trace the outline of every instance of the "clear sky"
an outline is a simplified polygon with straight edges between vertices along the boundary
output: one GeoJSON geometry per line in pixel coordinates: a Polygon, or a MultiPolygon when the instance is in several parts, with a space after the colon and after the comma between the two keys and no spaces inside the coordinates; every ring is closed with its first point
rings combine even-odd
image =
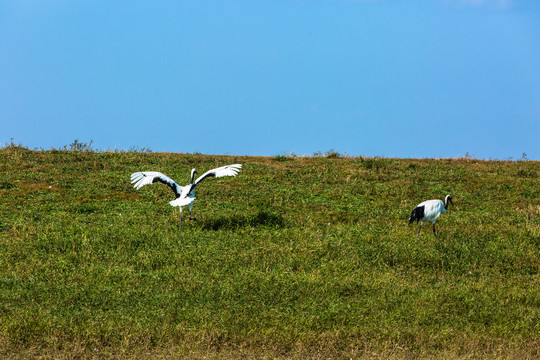
{"type": "Polygon", "coordinates": [[[483,159],[520,159],[525,152],[530,160],[540,160],[540,0],[198,0],[194,1],[0,0],[0,143],[16,142],[30,148],[60,148],[76,140],[93,143],[97,150],[148,148],[155,151],[242,155],[268,155],[289,154],[306,155],[333,150],[355,156],[414,157],[458,157],[466,154],[483,159]]]}

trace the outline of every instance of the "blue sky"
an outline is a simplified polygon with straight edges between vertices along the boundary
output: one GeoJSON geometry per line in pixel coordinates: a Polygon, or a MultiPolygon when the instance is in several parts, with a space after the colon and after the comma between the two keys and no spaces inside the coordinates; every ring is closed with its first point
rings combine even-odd
{"type": "Polygon", "coordinates": [[[94,142],[95,149],[149,148],[154,151],[244,155],[271,155],[284,154],[310,155],[331,149],[354,156],[417,157],[458,157],[466,154],[485,159],[519,159],[525,152],[529,159],[540,160],[540,1],[497,0],[432,0],[426,1],[370,0],[252,0],[142,1],[0,0],[0,144],[14,141],[30,148],[59,148],[76,140],[94,142]]]}

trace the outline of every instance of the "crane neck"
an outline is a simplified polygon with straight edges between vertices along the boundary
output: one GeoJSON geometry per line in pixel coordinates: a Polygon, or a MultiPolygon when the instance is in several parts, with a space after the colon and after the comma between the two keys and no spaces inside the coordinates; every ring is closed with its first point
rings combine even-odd
{"type": "Polygon", "coordinates": [[[445,199],[444,203],[444,207],[447,211],[448,207],[449,201],[449,196],[446,196],[445,199]]]}

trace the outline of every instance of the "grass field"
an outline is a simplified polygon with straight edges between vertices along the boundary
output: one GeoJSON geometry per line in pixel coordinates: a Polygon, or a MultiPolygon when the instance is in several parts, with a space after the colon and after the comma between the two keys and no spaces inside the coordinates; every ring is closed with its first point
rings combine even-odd
{"type": "Polygon", "coordinates": [[[33,151],[13,144],[0,149],[0,358],[12,359],[25,358],[333,358],[501,358],[540,359],[540,163],[535,161],[485,161],[473,159],[425,159],[341,158],[335,153],[314,157],[259,157],[67,150],[33,151]],[[198,221],[188,222],[185,216],[182,231],[178,233],[178,212],[167,204],[174,196],[168,187],[158,183],[135,192],[129,180],[132,171],[159,170],[184,185],[193,166],[200,172],[231,163],[243,163],[243,171],[235,178],[210,179],[199,186],[193,212],[198,221]],[[451,192],[455,204],[439,218],[437,239],[427,225],[416,239],[417,225],[408,226],[408,218],[415,205],[426,199],[442,198],[451,192]]]}

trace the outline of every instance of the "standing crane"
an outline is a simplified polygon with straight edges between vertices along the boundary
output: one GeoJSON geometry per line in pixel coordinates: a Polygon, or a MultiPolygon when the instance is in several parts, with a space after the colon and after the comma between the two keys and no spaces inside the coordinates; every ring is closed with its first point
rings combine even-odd
{"type": "Polygon", "coordinates": [[[409,219],[409,224],[413,223],[416,219],[416,222],[420,221],[421,223],[419,230],[418,228],[417,238],[424,223],[429,221],[433,223],[433,232],[436,238],[435,223],[441,213],[446,213],[449,203],[453,204],[451,195],[446,195],[444,202],[438,199],[430,200],[425,201],[417,205],[415,209],[413,210],[409,219]]]}
{"type": "Polygon", "coordinates": [[[212,177],[236,176],[242,167],[242,164],[234,164],[213,169],[206,172],[201,176],[194,180],[195,175],[197,171],[194,167],[191,171],[190,185],[180,186],[173,180],[160,172],[151,171],[145,172],[136,172],[131,175],[131,182],[137,190],[146,185],[152,184],[156,182],[160,182],[170,187],[175,195],[175,199],[169,202],[170,205],[174,207],[179,207],[180,215],[180,221],[179,230],[181,229],[182,211],[183,206],[189,205],[189,220],[195,220],[190,216],[195,198],[195,187],[202,181],[207,178],[212,177]]]}

